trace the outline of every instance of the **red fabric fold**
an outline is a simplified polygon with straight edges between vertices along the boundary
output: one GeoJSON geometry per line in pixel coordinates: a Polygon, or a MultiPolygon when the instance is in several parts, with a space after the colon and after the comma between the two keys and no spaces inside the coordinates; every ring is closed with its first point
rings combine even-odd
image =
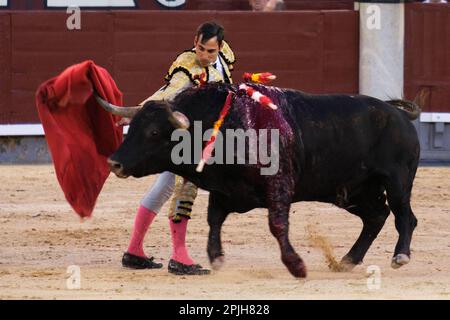
{"type": "Polygon", "coordinates": [[[106,160],[119,146],[123,139],[123,129],[114,125],[120,118],[109,113],[99,106],[93,96],[94,90],[107,101],[117,105],[122,105],[122,94],[107,70],[97,65],[90,59],[81,63],[69,67],[56,77],[46,81],[40,85],[36,93],[36,104],[53,161],[57,178],[67,200],[77,214],[84,218],[91,216],[98,196],[110,172],[106,160]]]}

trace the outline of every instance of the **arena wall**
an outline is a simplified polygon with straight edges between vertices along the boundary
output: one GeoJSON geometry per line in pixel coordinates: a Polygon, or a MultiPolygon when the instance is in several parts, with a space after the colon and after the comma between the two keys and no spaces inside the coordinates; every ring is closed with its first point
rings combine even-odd
{"type": "Polygon", "coordinates": [[[404,91],[407,98],[412,99],[421,87],[429,87],[431,95],[425,102],[420,120],[416,124],[421,142],[422,159],[443,160],[450,160],[450,5],[428,4],[407,4],[405,11],[405,55],[404,78],[404,91]]]}
{"type": "MultiPolygon", "coordinates": [[[[179,0],[175,1],[153,0],[124,0],[124,9],[149,10],[239,10],[251,10],[248,0],[179,0]]],[[[350,10],[353,9],[353,0],[284,0],[287,10],[321,10],[325,9],[329,10],[344,9],[350,10]]],[[[9,0],[5,6],[0,5],[0,9],[21,10],[31,10],[58,9],[57,3],[65,3],[67,2],[76,3],[76,1],[54,0],[35,0],[31,1],[27,0],[9,0]]],[[[96,3],[103,3],[106,1],[99,0],[95,1],[90,1],[92,7],[96,3]]],[[[98,5],[97,10],[102,8],[98,5]]]]}
{"type": "Polygon", "coordinates": [[[68,31],[66,27],[67,14],[63,12],[22,12],[0,13],[0,40],[4,49],[0,53],[2,85],[0,105],[0,124],[39,123],[34,101],[34,94],[39,84],[58,74],[68,66],[90,58],[109,71],[124,94],[126,104],[138,103],[162,86],[165,73],[177,54],[192,46],[194,29],[205,20],[216,19],[225,26],[228,39],[238,57],[233,77],[238,82],[243,72],[270,71],[278,76],[276,86],[298,88],[311,92],[331,92],[358,93],[358,14],[353,11],[299,11],[268,14],[247,12],[157,11],[134,12],[123,11],[118,12],[82,12],[81,30],[68,31]]]}

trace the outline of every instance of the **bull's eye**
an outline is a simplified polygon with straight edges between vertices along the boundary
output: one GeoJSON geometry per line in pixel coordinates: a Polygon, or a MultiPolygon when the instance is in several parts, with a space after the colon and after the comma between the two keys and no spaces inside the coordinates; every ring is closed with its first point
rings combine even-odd
{"type": "Polygon", "coordinates": [[[153,138],[159,135],[159,130],[155,129],[150,129],[146,131],[145,134],[147,138],[153,138]]]}

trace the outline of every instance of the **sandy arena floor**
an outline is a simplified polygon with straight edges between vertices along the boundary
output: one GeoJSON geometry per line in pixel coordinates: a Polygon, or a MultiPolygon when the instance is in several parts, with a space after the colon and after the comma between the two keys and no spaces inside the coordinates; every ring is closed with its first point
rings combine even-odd
{"type": "MultiPolygon", "coordinates": [[[[450,299],[450,167],[420,167],[415,183],[412,205],[419,222],[412,243],[412,259],[410,264],[398,270],[390,269],[390,261],[397,238],[393,216],[389,217],[384,228],[366,256],[364,263],[349,273],[337,273],[329,270],[322,251],[310,243],[306,230],[310,227],[328,239],[338,260],[347,252],[359,234],[362,224],[358,218],[330,205],[315,203],[297,203],[291,207],[290,234],[292,243],[307,264],[309,275],[305,281],[292,278],[281,262],[277,243],[269,231],[266,210],[255,210],[243,215],[231,214],[225,224],[222,232],[227,261],[223,268],[206,277],[181,277],[168,274],[166,269],[171,247],[166,210],[155,220],[145,242],[146,252],[164,263],[164,268],[159,270],[132,271],[121,267],[121,256],[127,246],[138,202],[155,177],[122,180],[110,175],[98,200],[92,219],[82,223],[66,202],[58,184],[52,166],[2,166],[0,169],[0,299],[410,299],[450,299]],[[70,275],[67,268],[72,265],[80,266],[80,289],[68,289],[67,282],[70,275]],[[377,280],[366,270],[369,265],[377,265],[381,271],[380,288],[376,288],[377,280]]],[[[207,265],[206,246],[208,228],[206,220],[207,192],[201,191],[194,208],[195,215],[189,224],[188,238],[191,254],[198,262],[207,265]]]]}

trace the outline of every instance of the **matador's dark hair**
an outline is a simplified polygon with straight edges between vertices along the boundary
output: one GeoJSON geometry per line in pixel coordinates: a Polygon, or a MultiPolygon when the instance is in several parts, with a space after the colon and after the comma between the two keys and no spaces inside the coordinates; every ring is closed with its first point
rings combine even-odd
{"type": "Polygon", "coordinates": [[[198,38],[201,34],[202,36],[202,42],[203,44],[213,37],[217,37],[217,39],[219,46],[221,45],[223,40],[224,40],[224,30],[223,26],[215,22],[206,22],[199,26],[197,30],[197,36],[198,38]]]}

